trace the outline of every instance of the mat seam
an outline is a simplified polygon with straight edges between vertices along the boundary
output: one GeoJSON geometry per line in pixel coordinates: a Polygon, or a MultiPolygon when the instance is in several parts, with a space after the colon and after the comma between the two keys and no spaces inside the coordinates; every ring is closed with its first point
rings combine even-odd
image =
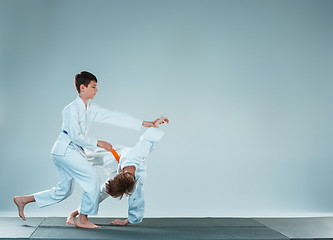
{"type": "Polygon", "coordinates": [[[36,231],[46,219],[46,217],[44,217],[44,218],[36,228],[29,237],[28,239],[32,239],[31,238],[36,231]]]}
{"type": "Polygon", "coordinates": [[[270,227],[269,227],[266,225],[258,221],[253,218],[251,219],[259,223],[260,224],[261,224],[266,227],[274,231],[275,231],[284,236],[290,240],[291,240],[293,239],[280,232],[270,227]]]}

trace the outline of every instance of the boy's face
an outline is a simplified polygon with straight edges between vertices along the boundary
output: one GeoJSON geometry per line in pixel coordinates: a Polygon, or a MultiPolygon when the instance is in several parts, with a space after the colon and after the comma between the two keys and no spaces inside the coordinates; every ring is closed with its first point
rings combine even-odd
{"type": "Polygon", "coordinates": [[[89,99],[93,99],[98,91],[97,86],[97,82],[95,81],[90,81],[90,84],[89,82],[88,87],[85,87],[82,83],[81,86],[80,93],[85,96],[85,97],[89,99]]]}

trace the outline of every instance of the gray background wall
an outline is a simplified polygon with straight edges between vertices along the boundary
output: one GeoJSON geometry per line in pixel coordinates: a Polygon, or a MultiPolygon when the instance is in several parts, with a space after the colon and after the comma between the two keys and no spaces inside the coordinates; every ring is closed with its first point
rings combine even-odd
{"type": "MultiPolygon", "coordinates": [[[[56,186],[56,172],[49,154],[61,128],[61,110],[77,96],[73,84],[73,76],[83,70],[92,71],[98,78],[99,92],[94,101],[104,107],[129,113],[144,120],[150,120],[161,115],[170,117],[171,124],[164,128],[166,135],[155,152],[148,158],[148,176],[146,186],[146,216],[287,216],[333,214],[332,172],[333,68],[333,1],[318,0],[314,1],[202,1],[194,0],[146,1],[41,1],[0,0],[0,80],[0,141],[1,163],[0,182],[1,186],[0,215],[17,214],[11,198],[16,195],[28,194],[56,186]]],[[[117,144],[132,146],[138,139],[141,133],[106,125],[95,124],[88,135],[117,144]]],[[[34,204],[26,208],[26,216],[65,216],[80,203],[82,191],[77,183],[73,196],[59,204],[39,210],[34,204]]],[[[100,206],[100,216],[127,216],[126,200],[109,199],[100,206]]],[[[97,169],[103,181],[103,169],[97,169]]]]}

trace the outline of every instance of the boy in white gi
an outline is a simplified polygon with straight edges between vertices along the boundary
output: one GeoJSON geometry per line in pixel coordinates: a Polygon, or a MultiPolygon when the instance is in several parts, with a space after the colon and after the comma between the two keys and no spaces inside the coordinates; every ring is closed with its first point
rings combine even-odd
{"type": "MultiPolygon", "coordinates": [[[[158,142],[165,133],[158,129],[151,127],[140,137],[140,141],[132,148],[126,148],[118,145],[113,148],[120,155],[120,159],[116,160],[117,154],[116,156],[102,149],[96,150],[88,155],[88,159],[93,162],[93,165],[103,165],[109,178],[101,187],[100,198],[100,203],[109,196],[122,198],[124,194],[128,196],[128,218],[125,220],[121,220],[117,219],[109,224],[123,225],[136,224],[142,222],[145,207],[144,194],[143,190],[146,172],[145,159],[153,150],[158,142]]],[[[79,209],[74,211],[68,216],[66,224],[70,225],[74,225],[74,218],[78,215],[80,210],[79,209]]],[[[159,127],[159,125],[170,121],[166,118],[162,117],[155,122],[155,126],[159,127]]]]}
{"type": "Polygon", "coordinates": [[[126,114],[113,111],[109,111],[100,107],[93,103],[88,102],[89,99],[93,99],[97,91],[97,78],[92,74],[88,72],[81,72],[75,76],[74,81],[79,97],[63,109],[62,114],[63,119],[62,130],[52,150],[51,155],[57,171],[58,179],[57,187],[30,195],[14,197],[14,201],[18,208],[19,216],[25,221],[24,210],[25,205],[32,202],[36,202],[39,207],[43,207],[57,203],[65,199],[72,194],[75,179],[84,190],[79,217],[75,223],[75,227],[88,228],[101,228],[88,220],[88,215],[96,215],[98,211],[100,189],[99,176],[89,164],[85,153],[84,148],[93,151],[99,147],[109,151],[112,149],[112,145],[108,142],[95,139],[88,137],[87,133],[92,122],[106,123],[122,127],[138,130],[142,127],[155,127],[154,123],[159,119],[152,121],[143,121],[126,114]]]}

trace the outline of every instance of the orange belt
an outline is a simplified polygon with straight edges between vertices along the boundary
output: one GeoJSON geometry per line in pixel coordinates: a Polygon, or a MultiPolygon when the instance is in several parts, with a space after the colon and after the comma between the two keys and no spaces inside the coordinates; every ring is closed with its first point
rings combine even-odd
{"type": "Polygon", "coordinates": [[[119,161],[120,157],[116,151],[112,148],[111,150],[110,150],[113,155],[119,164],[119,161]]]}

